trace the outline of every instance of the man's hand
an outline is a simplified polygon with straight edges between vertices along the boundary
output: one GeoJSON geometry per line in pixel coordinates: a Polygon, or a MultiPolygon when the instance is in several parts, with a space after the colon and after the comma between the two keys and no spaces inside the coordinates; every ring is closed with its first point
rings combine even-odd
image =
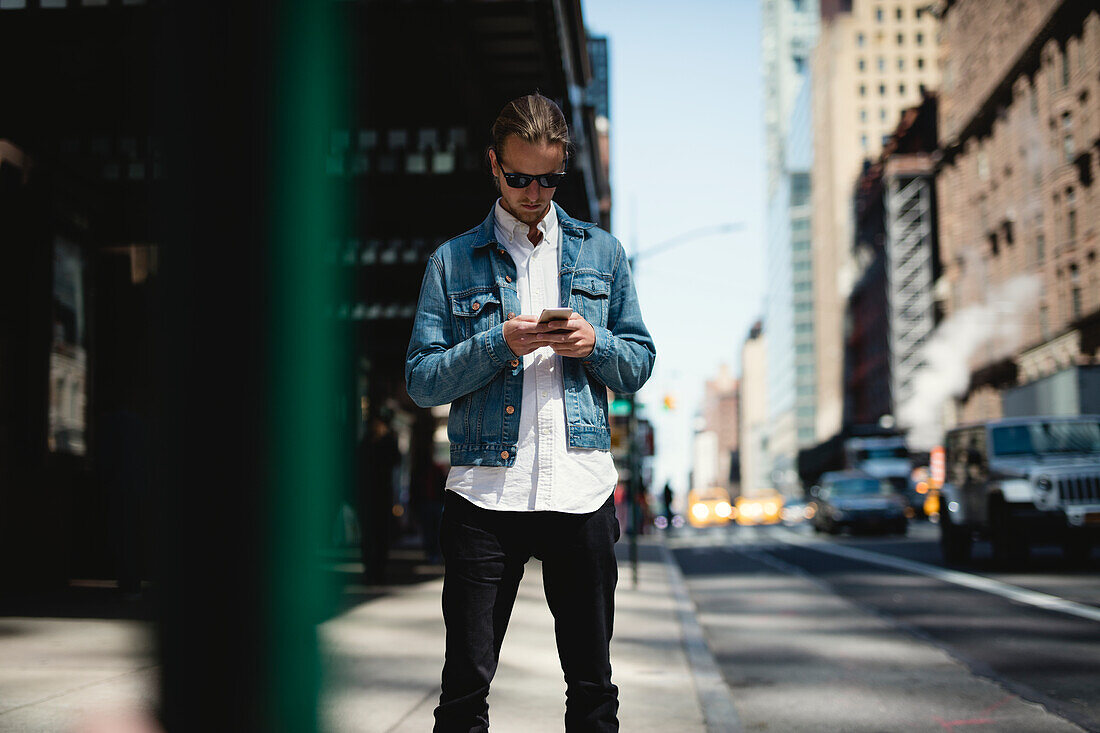
{"type": "Polygon", "coordinates": [[[524,356],[542,347],[551,345],[550,341],[546,339],[548,329],[547,324],[539,324],[537,315],[520,315],[503,322],[503,334],[506,342],[513,353],[518,356],[524,356]]]}
{"type": "Polygon", "coordinates": [[[510,349],[518,356],[525,356],[542,347],[549,346],[559,355],[568,357],[583,358],[592,353],[595,343],[595,333],[593,327],[579,314],[573,313],[568,320],[538,323],[538,315],[521,315],[506,321],[503,326],[504,337],[510,349]]]}
{"type": "Polygon", "coordinates": [[[595,343],[595,333],[592,325],[580,315],[574,312],[567,321],[553,321],[543,325],[549,331],[558,331],[558,333],[547,333],[545,337],[555,352],[559,355],[567,357],[584,358],[592,353],[595,343]]]}

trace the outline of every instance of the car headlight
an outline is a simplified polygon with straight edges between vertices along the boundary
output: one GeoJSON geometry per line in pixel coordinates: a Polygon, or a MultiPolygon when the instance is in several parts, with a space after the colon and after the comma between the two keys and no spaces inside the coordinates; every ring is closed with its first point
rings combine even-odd
{"type": "Polygon", "coordinates": [[[1036,481],[1036,486],[1041,492],[1047,493],[1053,490],[1054,486],[1050,476],[1042,475],[1036,481]]]}
{"type": "Polygon", "coordinates": [[[732,506],[728,503],[723,501],[716,504],[714,511],[716,515],[722,518],[728,518],[732,512],[732,506]]]}
{"type": "Polygon", "coordinates": [[[692,508],[692,513],[695,518],[701,520],[705,519],[709,513],[709,508],[705,504],[697,503],[692,508]]]}
{"type": "Polygon", "coordinates": [[[778,504],[774,502],[768,502],[764,504],[764,509],[767,514],[775,514],[778,510],[778,504]]]}

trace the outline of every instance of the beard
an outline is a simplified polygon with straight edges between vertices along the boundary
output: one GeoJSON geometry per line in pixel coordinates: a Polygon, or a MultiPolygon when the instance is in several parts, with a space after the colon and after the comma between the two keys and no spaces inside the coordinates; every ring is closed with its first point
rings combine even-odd
{"type": "Polygon", "coordinates": [[[549,202],[545,202],[536,210],[528,210],[520,205],[512,206],[506,199],[502,199],[502,203],[505,209],[519,221],[529,225],[535,225],[546,216],[549,206],[549,202]]]}

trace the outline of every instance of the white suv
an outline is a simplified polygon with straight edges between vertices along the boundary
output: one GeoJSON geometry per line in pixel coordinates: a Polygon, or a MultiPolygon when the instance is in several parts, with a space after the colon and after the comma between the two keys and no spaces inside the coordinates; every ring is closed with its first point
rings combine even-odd
{"type": "Polygon", "coordinates": [[[955,563],[968,560],[974,537],[990,540],[995,559],[1004,564],[1015,564],[1025,559],[1032,544],[1061,544],[1069,558],[1085,559],[1100,536],[1100,416],[1090,416],[1013,418],[952,429],[946,437],[946,481],[941,491],[941,547],[945,561],[955,563]]]}

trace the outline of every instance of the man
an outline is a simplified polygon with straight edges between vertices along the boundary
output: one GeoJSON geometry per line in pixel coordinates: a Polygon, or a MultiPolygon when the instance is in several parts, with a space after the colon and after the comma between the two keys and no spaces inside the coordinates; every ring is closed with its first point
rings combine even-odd
{"type": "Polygon", "coordinates": [[[508,103],[494,122],[488,158],[500,196],[481,225],[443,244],[429,259],[407,356],[406,375],[409,394],[421,407],[451,403],[448,426],[452,466],[447,479],[441,535],[445,572],[442,606],[448,635],[435,731],[488,731],[488,691],[525,563],[532,555],[542,561],[545,596],[555,620],[556,641],[566,684],[566,731],[617,731],[617,687],[612,683],[609,653],[617,572],[613,546],[619,535],[612,494],[617,478],[610,450],[606,388],[625,394],[640,389],[651,372],[656,350],[642,319],[625,252],[617,240],[593,225],[572,219],[551,200],[565,172],[570,143],[565,117],[553,102],[535,93],[508,103]],[[571,307],[568,319],[538,323],[543,308],[571,307]]]}

